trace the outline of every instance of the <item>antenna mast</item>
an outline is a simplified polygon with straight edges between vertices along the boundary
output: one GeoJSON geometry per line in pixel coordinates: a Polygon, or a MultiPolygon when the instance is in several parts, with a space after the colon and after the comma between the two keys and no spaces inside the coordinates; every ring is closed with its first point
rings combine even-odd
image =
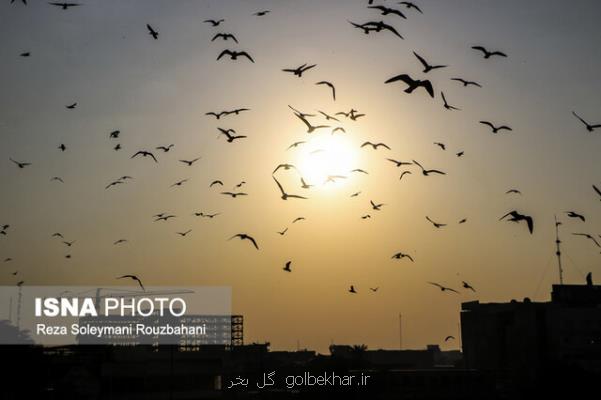
{"type": "Polygon", "coordinates": [[[558,221],[556,215],[555,216],[555,220],[556,240],[555,239],[556,247],[556,254],[558,262],[559,274],[560,285],[563,285],[563,272],[561,256],[561,251],[560,247],[561,241],[559,237],[559,227],[562,223],[558,221]]]}
{"type": "Polygon", "coordinates": [[[402,350],[402,316],[400,312],[399,315],[399,349],[402,350]]]}

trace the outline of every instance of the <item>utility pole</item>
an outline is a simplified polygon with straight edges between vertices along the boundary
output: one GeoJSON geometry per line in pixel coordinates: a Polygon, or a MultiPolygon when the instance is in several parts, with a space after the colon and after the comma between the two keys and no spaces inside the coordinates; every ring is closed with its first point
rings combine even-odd
{"type": "Polygon", "coordinates": [[[399,349],[401,350],[403,349],[402,342],[402,316],[400,312],[399,315],[399,349]]]}
{"type": "Polygon", "coordinates": [[[556,254],[558,262],[559,275],[560,285],[563,285],[563,272],[561,256],[561,251],[560,247],[561,241],[559,237],[559,227],[562,223],[558,221],[556,215],[555,216],[555,220],[556,240],[555,239],[556,247],[556,254]]]}

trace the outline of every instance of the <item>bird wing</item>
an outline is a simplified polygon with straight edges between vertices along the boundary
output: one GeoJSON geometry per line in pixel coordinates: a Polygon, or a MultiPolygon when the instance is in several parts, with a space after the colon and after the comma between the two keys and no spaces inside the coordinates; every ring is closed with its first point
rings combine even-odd
{"type": "Polygon", "coordinates": [[[479,121],[479,123],[489,126],[491,129],[495,129],[494,125],[491,122],[487,121],[479,121]]]}
{"type": "Polygon", "coordinates": [[[255,239],[250,236],[248,236],[247,234],[246,239],[250,240],[256,249],[258,250],[259,248],[256,241],[255,240],[255,239]]]}
{"type": "Polygon", "coordinates": [[[480,51],[484,54],[488,54],[488,52],[484,47],[480,46],[472,46],[472,49],[480,51]]]}
{"type": "Polygon", "coordinates": [[[601,190],[594,185],[592,185],[593,188],[595,192],[601,196],[601,190]]]}
{"type": "Polygon", "coordinates": [[[394,76],[385,81],[385,83],[390,83],[395,82],[400,80],[408,85],[413,85],[415,82],[409,75],[405,74],[399,74],[401,75],[394,76]]]}
{"type": "Polygon", "coordinates": [[[428,93],[433,99],[434,97],[434,90],[432,85],[430,81],[428,80],[424,80],[426,81],[422,81],[421,86],[423,86],[428,93]]]}
{"type": "Polygon", "coordinates": [[[222,51],[219,55],[217,59],[218,61],[222,56],[226,55],[228,55],[232,56],[233,54],[232,50],[226,49],[222,51]]]}
{"type": "Polygon", "coordinates": [[[429,65],[425,60],[425,59],[418,54],[417,54],[414,50],[413,53],[420,62],[424,67],[424,68],[428,68],[429,66],[429,65]]]}
{"type": "Polygon", "coordinates": [[[284,190],[282,186],[277,179],[273,176],[272,177],[276,183],[278,187],[282,194],[283,195],[287,195],[284,190]]]}
{"type": "Polygon", "coordinates": [[[438,287],[442,289],[443,287],[443,286],[437,283],[433,282],[426,282],[434,286],[438,287]]]}
{"type": "Polygon", "coordinates": [[[240,56],[244,56],[248,58],[252,63],[254,63],[254,59],[245,51],[241,51],[243,52],[236,53],[240,56]]]}

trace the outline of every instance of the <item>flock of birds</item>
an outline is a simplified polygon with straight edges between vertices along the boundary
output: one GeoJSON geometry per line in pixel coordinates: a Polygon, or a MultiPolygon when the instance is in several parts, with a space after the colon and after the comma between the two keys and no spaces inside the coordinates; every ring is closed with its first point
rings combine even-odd
{"type": "MultiPolygon", "coordinates": [[[[423,67],[421,76],[412,76],[404,72],[383,80],[384,84],[401,85],[405,94],[414,94],[422,91],[433,99],[439,94],[444,109],[448,111],[461,111],[460,107],[450,104],[444,92],[435,90],[435,83],[429,78],[449,66],[445,64],[436,64],[414,51],[415,61],[423,67]]],[[[281,200],[305,200],[309,198],[304,192],[319,184],[326,184],[349,178],[345,175],[330,175],[322,182],[308,182],[295,165],[288,163],[283,163],[276,166],[272,172],[272,179],[281,200]],[[278,175],[290,170],[298,175],[299,182],[298,191],[283,186],[278,175]]],[[[423,14],[422,8],[413,2],[404,1],[396,3],[403,8],[394,8],[382,5],[376,5],[370,0],[367,7],[370,12],[377,11],[384,17],[391,18],[388,22],[382,20],[362,22],[348,21],[352,27],[366,35],[387,32],[402,40],[404,38],[393,25],[396,20],[408,18],[409,13],[423,14]]],[[[353,108],[347,111],[339,111],[332,115],[320,110],[315,113],[301,111],[289,105],[293,118],[303,126],[308,134],[329,130],[331,134],[343,134],[347,131],[340,120],[356,121],[367,116],[353,108]]],[[[386,157],[387,161],[400,170],[399,181],[415,172],[427,177],[447,175],[444,170],[427,167],[417,160],[398,160],[386,157]]],[[[159,162],[159,153],[172,152],[176,145],[172,143],[149,149],[141,149],[131,154],[131,159],[146,158],[155,163],[159,162]]],[[[534,218],[523,211],[510,210],[498,219],[516,223],[524,223],[530,234],[534,233],[534,218]]],[[[232,61],[243,59],[252,63],[259,62],[246,50],[225,48],[216,56],[217,61],[228,58],[232,61]]],[[[319,66],[315,63],[305,63],[301,65],[282,68],[281,72],[302,80],[319,66]]],[[[481,55],[484,62],[493,62],[497,59],[509,58],[505,52],[477,45],[470,48],[481,55]]],[[[208,111],[205,115],[221,123],[225,118],[252,111],[248,108],[235,108],[230,110],[208,111]]],[[[224,137],[228,144],[248,138],[232,129],[217,127],[219,137],[224,137]]],[[[480,124],[486,127],[494,134],[513,131],[509,124],[480,120],[480,124]]],[[[238,38],[231,32],[215,31],[210,41],[239,44],[238,38]]],[[[249,194],[241,189],[247,182],[241,181],[230,190],[222,189],[221,194],[235,199],[249,194]]],[[[250,233],[239,232],[226,240],[240,239],[259,251],[260,245],[250,233]]],[[[365,141],[360,147],[377,151],[390,151],[391,147],[382,142],[365,141]]],[[[483,84],[461,77],[449,77],[453,81],[458,83],[464,88],[482,88],[483,84]]],[[[326,88],[331,96],[332,101],[336,101],[336,86],[329,80],[318,80],[315,85],[326,88]]],[[[106,184],[105,189],[109,190],[133,180],[132,176],[124,175],[106,184]]],[[[574,232],[575,236],[584,237],[601,250],[601,236],[588,233],[574,232]]],[[[589,133],[601,128],[601,124],[591,124],[573,110],[572,115],[582,123],[589,133]]],[[[365,220],[372,217],[371,213],[381,211],[385,204],[370,200],[370,211],[360,217],[365,220]]],[[[114,130],[107,135],[115,144],[112,149],[119,152],[123,148],[119,142],[121,130],[114,130]]],[[[459,294],[458,290],[433,281],[427,283],[445,293],[459,294]]],[[[390,259],[415,262],[414,256],[399,250],[390,259]]],[[[154,40],[160,40],[160,30],[156,27],[146,23],[147,34],[154,40]]],[[[153,216],[155,222],[171,220],[178,217],[166,211],[153,216]]],[[[83,3],[71,3],[49,2],[53,6],[66,11],[83,3]]],[[[436,229],[444,229],[449,223],[437,221],[426,215],[424,219],[436,229]]],[[[51,236],[61,241],[64,246],[71,248],[76,242],[72,240],[66,240],[61,233],[55,232],[51,236]]],[[[207,19],[202,22],[213,28],[220,28],[226,19],[207,19]]],[[[31,167],[33,162],[14,159],[10,157],[10,161],[19,169],[31,167]]],[[[584,223],[587,217],[575,211],[565,211],[566,216],[584,223]]],[[[132,279],[144,290],[141,278],[133,274],[124,274],[116,279],[132,279]]],[[[221,214],[197,211],[193,216],[213,219],[221,214]]],[[[178,159],[185,167],[192,167],[201,157],[190,159],[178,159]]],[[[0,236],[7,237],[10,233],[10,224],[0,225],[0,236]]],[[[287,260],[282,268],[285,273],[293,273],[292,260],[287,260]]],[[[461,281],[461,289],[476,292],[475,288],[466,281],[461,281]]],[[[270,9],[255,12],[254,17],[264,17],[270,14],[270,9]]],[[[181,179],[170,186],[176,188],[186,184],[190,179],[181,179]]],[[[209,188],[225,186],[218,178],[210,183],[209,188]]],[[[287,149],[294,149],[308,142],[301,140],[291,144],[287,149]]],[[[361,292],[353,283],[348,289],[349,293],[356,295],[361,292]]],[[[506,195],[522,195],[520,190],[513,188],[506,191],[506,195]]],[[[79,103],[73,102],[64,106],[69,110],[75,110],[79,103]]],[[[57,148],[62,152],[69,150],[67,144],[61,142],[57,148]]],[[[601,189],[593,184],[593,190],[601,201],[601,189]]],[[[113,243],[117,246],[127,243],[127,239],[121,238],[113,243]]],[[[443,152],[448,148],[444,143],[434,142],[443,152]]],[[[65,183],[59,175],[50,179],[59,183],[65,183]]],[[[183,238],[193,231],[175,232],[183,238]]],[[[349,172],[368,174],[365,170],[359,168],[349,172]]],[[[31,51],[20,53],[20,57],[31,57],[31,51]]],[[[283,236],[288,232],[288,227],[276,233],[283,236]]],[[[465,153],[461,150],[454,154],[461,158],[465,153]]],[[[303,221],[305,217],[297,217],[292,223],[303,221]]],[[[468,219],[464,218],[456,222],[460,224],[466,223],[468,219]]],[[[358,197],[362,192],[355,192],[350,197],[358,197]]],[[[13,258],[5,258],[4,263],[12,262],[13,258]]],[[[369,288],[374,294],[380,288],[369,288]]],[[[21,0],[22,4],[27,5],[27,0],[21,0]]],[[[66,254],[65,258],[71,258],[71,254],[66,254]]],[[[449,336],[444,340],[451,340],[453,336],[449,336]]],[[[20,280],[17,284],[21,285],[25,282],[20,280]]],[[[11,274],[17,276],[18,270],[11,274]]]]}

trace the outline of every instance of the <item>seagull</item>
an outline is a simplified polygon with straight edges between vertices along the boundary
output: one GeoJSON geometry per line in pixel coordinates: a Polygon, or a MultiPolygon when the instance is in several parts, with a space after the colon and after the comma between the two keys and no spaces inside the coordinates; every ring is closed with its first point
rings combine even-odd
{"type": "Polygon", "coordinates": [[[222,19],[218,20],[209,19],[208,20],[204,20],[203,23],[208,23],[212,24],[213,27],[217,27],[218,26],[223,22],[226,20],[222,19]]]}
{"type": "Polygon", "coordinates": [[[24,53],[20,53],[19,56],[22,57],[30,57],[31,53],[29,52],[22,52],[24,53]]]}
{"type": "Polygon", "coordinates": [[[487,59],[491,57],[492,56],[499,56],[506,57],[508,56],[504,53],[500,51],[489,51],[485,48],[482,46],[472,46],[471,48],[475,50],[480,51],[482,52],[485,59],[487,59]]]}
{"type": "Polygon", "coordinates": [[[76,242],[74,241],[69,242],[67,241],[63,241],[62,243],[69,247],[70,247],[76,242]]]}
{"type": "MultiPolygon", "coordinates": [[[[327,120],[333,120],[338,122],[340,121],[336,118],[327,114],[327,113],[318,110],[319,113],[323,115],[326,119],[327,120]]],[[[334,93],[334,101],[335,99],[335,91],[334,93]]],[[[317,84],[319,84],[318,82],[317,84]]]]}
{"type": "Polygon", "coordinates": [[[175,233],[181,236],[184,237],[189,234],[192,230],[190,229],[184,232],[177,232],[175,233]]]}
{"type": "Polygon", "coordinates": [[[125,239],[120,239],[116,241],[112,244],[114,245],[117,245],[122,244],[127,242],[127,240],[125,239]]]}
{"type": "Polygon", "coordinates": [[[9,160],[13,162],[18,168],[22,169],[26,167],[31,165],[31,163],[25,162],[20,162],[13,160],[15,159],[9,158],[9,160]]]}
{"type": "Polygon", "coordinates": [[[282,236],[286,235],[285,234],[288,230],[288,228],[286,228],[282,231],[279,231],[275,232],[282,236]]]}
{"type": "Polygon", "coordinates": [[[209,116],[211,115],[215,117],[218,121],[223,115],[228,115],[228,112],[226,111],[222,111],[218,113],[216,112],[211,112],[213,111],[205,113],[205,115],[209,116]]]}
{"type": "Polygon", "coordinates": [[[328,128],[331,126],[327,125],[320,125],[314,126],[310,124],[307,120],[301,113],[296,113],[296,111],[294,115],[296,115],[307,127],[307,133],[313,133],[315,130],[323,128],[328,128]]]}
{"type": "Polygon", "coordinates": [[[476,86],[480,88],[482,87],[480,84],[474,81],[471,81],[460,78],[452,78],[450,79],[461,83],[462,83],[464,87],[466,87],[470,85],[476,86]]]}
{"type": "Polygon", "coordinates": [[[59,177],[55,176],[56,177],[53,177],[49,180],[52,181],[57,181],[63,183],[64,183],[63,179],[59,177]]]}
{"type": "Polygon", "coordinates": [[[213,41],[217,39],[218,38],[222,38],[222,40],[226,41],[230,39],[234,40],[237,44],[238,42],[238,41],[234,35],[229,33],[217,33],[212,39],[211,41],[213,41]]]}
{"type": "Polygon", "coordinates": [[[69,105],[65,106],[68,109],[74,109],[76,108],[78,103],[76,102],[74,103],[73,103],[69,105]]]}
{"type": "Polygon", "coordinates": [[[134,159],[133,158],[139,155],[141,155],[144,157],[150,157],[156,162],[154,163],[159,163],[153,153],[146,151],[142,150],[137,152],[130,158],[134,159]]]}
{"type": "Polygon", "coordinates": [[[399,180],[402,180],[403,176],[408,174],[412,174],[412,172],[410,171],[404,171],[402,172],[401,173],[401,174],[399,178],[399,180]]]}
{"type": "Polygon", "coordinates": [[[439,288],[440,288],[440,290],[444,292],[444,291],[448,291],[453,292],[459,294],[459,292],[451,288],[443,286],[437,283],[433,282],[427,282],[430,284],[439,288]]]}
{"type": "Polygon", "coordinates": [[[255,16],[264,16],[272,11],[268,10],[262,10],[264,11],[260,11],[253,14],[255,16]]]}
{"type": "Polygon", "coordinates": [[[403,252],[399,252],[395,254],[390,258],[393,259],[399,259],[399,260],[404,258],[408,258],[411,262],[414,262],[414,259],[409,254],[401,253],[403,252]]]}
{"type": "Polygon", "coordinates": [[[288,72],[292,73],[300,78],[304,72],[317,66],[317,64],[307,65],[306,63],[296,68],[292,68],[282,69],[283,72],[288,72]]]}
{"type": "Polygon", "coordinates": [[[443,143],[438,142],[434,142],[435,145],[439,146],[442,150],[446,150],[446,145],[443,143]]]}
{"type": "Polygon", "coordinates": [[[146,24],[146,26],[150,35],[156,40],[158,39],[159,33],[155,30],[148,24],[146,24]]]}
{"type": "Polygon", "coordinates": [[[58,233],[54,233],[50,236],[53,237],[58,237],[62,239],[64,239],[63,235],[62,234],[57,232],[58,233]]]}
{"type": "Polygon", "coordinates": [[[361,193],[361,191],[360,191],[353,193],[349,196],[352,197],[356,197],[360,195],[361,193]]]}
{"type": "Polygon", "coordinates": [[[368,8],[372,9],[376,9],[381,11],[381,15],[395,14],[404,19],[406,19],[406,17],[401,11],[381,5],[376,5],[378,6],[368,6],[368,8]]]}
{"type": "Polygon", "coordinates": [[[426,60],[414,51],[412,52],[415,56],[420,62],[424,67],[423,73],[427,73],[432,70],[437,69],[444,68],[448,66],[446,65],[432,65],[428,64],[426,60]]]}
{"type": "Polygon", "coordinates": [[[446,175],[446,173],[442,171],[434,169],[427,170],[418,162],[414,160],[412,160],[415,165],[419,166],[422,171],[422,174],[425,176],[429,176],[429,174],[433,173],[437,174],[446,175]]]}
{"type": "Polygon", "coordinates": [[[448,342],[446,341],[453,339],[451,340],[455,340],[455,337],[451,335],[450,335],[445,338],[445,342],[448,342]]]}
{"type": "Polygon", "coordinates": [[[284,190],[282,186],[277,179],[273,176],[272,177],[276,183],[282,195],[281,196],[282,200],[286,200],[289,198],[307,199],[308,198],[299,195],[295,195],[287,194],[284,190]]]}
{"type": "Polygon", "coordinates": [[[464,155],[464,151],[460,151],[456,153],[457,158],[458,157],[462,157],[464,155]]]}
{"type": "Polygon", "coordinates": [[[504,130],[512,131],[512,128],[508,126],[504,125],[503,125],[496,127],[490,122],[488,121],[479,121],[479,123],[489,126],[492,130],[492,132],[496,134],[497,133],[501,130],[506,129],[504,130]]]}
{"type": "Polygon", "coordinates": [[[227,129],[220,128],[218,127],[219,132],[227,137],[227,142],[230,143],[234,142],[237,139],[247,138],[247,136],[243,135],[233,135],[229,132],[236,133],[234,129],[227,129]]]}
{"type": "Polygon", "coordinates": [[[121,148],[121,144],[117,144],[114,148],[115,151],[119,151],[121,148]]]}
{"type": "MultiPolygon", "coordinates": [[[[332,91],[333,100],[335,101],[336,99],[336,93],[334,85],[331,82],[327,81],[320,81],[315,84],[317,85],[327,85],[332,91]]],[[[329,119],[327,115],[326,114],[326,118],[329,119]]],[[[323,112],[322,114],[324,114],[323,112]]]]}
{"type": "Polygon", "coordinates": [[[240,112],[246,111],[250,111],[250,109],[248,108],[239,108],[230,111],[226,111],[226,115],[235,114],[235,115],[239,115],[240,112]]]}
{"type": "MultiPolygon", "coordinates": [[[[27,5],[27,0],[21,0],[21,3],[25,5],[27,5]]],[[[16,0],[11,0],[10,4],[13,4],[15,1],[16,0]]]]}
{"type": "Polygon", "coordinates": [[[586,233],[573,233],[573,235],[586,237],[587,238],[593,241],[597,247],[601,247],[601,246],[597,240],[591,235],[586,233]]]}
{"type": "Polygon", "coordinates": [[[438,223],[434,221],[427,216],[426,215],[426,220],[433,224],[434,227],[436,228],[440,228],[446,226],[447,224],[442,223],[438,223]]]}
{"type": "Polygon", "coordinates": [[[386,159],[396,165],[396,167],[400,167],[404,165],[411,165],[414,163],[410,162],[398,161],[394,159],[388,158],[386,159]]]}
{"type": "Polygon", "coordinates": [[[601,128],[601,124],[599,124],[591,125],[573,111],[572,110],[572,114],[584,124],[589,132],[593,132],[595,128],[601,128]]]}
{"type": "Polygon", "coordinates": [[[285,266],[283,268],[284,271],[288,272],[292,272],[291,269],[291,265],[292,261],[287,261],[285,264],[285,266]]]}
{"type": "Polygon", "coordinates": [[[459,219],[458,224],[462,224],[466,222],[467,222],[467,218],[464,218],[460,220],[459,219]]]}
{"type": "Polygon", "coordinates": [[[353,285],[350,285],[350,287],[348,291],[351,293],[355,294],[357,293],[353,285]]]}
{"type": "Polygon", "coordinates": [[[434,95],[434,90],[432,85],[429,80],[416,80],[412,79],[409,75],[405,74],[400,74],[389,79],[384,82],[387,83],[392,83],[398,81],[402,81],[409,86],[404,90],[407,93],[412,93],[416,89],[420,87],[424,88],[433,99],[434,95]]]}
{"type": "Polygon", "coordinates": [[[72,7],[80,6],[82,4],[75,3],[57,2],[50,2],[47,4],[53,5],[59,7],[63,10],[66,10],[72,7]]]}
{"type": "Polygon", "coordinates": [[[177,217],[174,215],[161,215],[161,216],[156,218],[155,221],[155,222],[160,221],[168,221],[169,219],[177,217]]]}
{"type": "Polygon", "coordinates": [[[373,292],[377,292],[379,288],[380,287],[371,288],[370,286],[370,290],[373,292]]]}
{"type": "Polygon", "coordinates": [[[344,179],[348,178],[346,176],[338,175],[328,175],[325,180],[324,183],[324,184],[330,182],[335,183],[337,179],[344,179]]]}
{"type": "Polygon", "coordinates": [[[273,175],[276,172],[281,168],[285,169],[283,170],[288,170],[293,169],[297,171],[299,170],[294,166],[294,165],[286,163],[282,164],[280,164],[276,167],[272,173],[273,175]]]}
{"type": "Polygon", "coordinates": [[[185,164],[187,164],[187,166],[191,166],[202,157],[198,157],[192,160],[178,160],[181,162],[185,164]]]}
{"type": "Polygon", "coordinates": [[[227,240],[230,240],[234,238],[238,238],[241,240],[249,240],[254,246],[258,251],[259,249],[255,239],[247,234],[244,233],[240,233],[233,236],[229,239],[227,240]]]}
{"type": "Polygon", "coordinates": [[[380,142],[381,143],[374,143],[367,141],[360,146],[362,148],[366,146],[371,146],[374,150],[378,150],[379,147],[383,147],[389,150],[391,150],[389,146],[384,143],[380,142]]]}
{"type": "Polygon", "coordinates": [[[411,9],[412,8],[421,13],[423,13],[421,9],[415,4],[411,2],[405,1],[404,1],[397,3],[400,4],[405,5],[407,9],[411,9]]]}
{"type": "Polygon", "coordinates": [[[295,113],[305,118],[308,117],[315,117],[315,114],[311,114],[302,112],[298,110],[290,105],[287,106],[295,113]]]}
{"type": "Polygon", "coordinates": [[[67,149],[65,145],[64,144],[60,144],[58,147],[58,149],[62,151],[63,152],[67,149]]]}
{"type": "Polygon", "coordinates": [[[518,212],[514,210],[514,211],[509,212],[500,218],[499,220],[502,220],[507,217],[510,216],[509,221],[517,222],[522,221],[526,221],[530,233],[532,234],[533,232],[534,227],[533,220],[531,216],[521,214],[518,212]]]}
{"type": "Polygon", "coordinates": [[[371,215],[369,214],[367,214],[360,217],[365,220],[366,219],[370,219],[371,217],[371,215]]]}
{"type": "Polygon", "coordinates": [[[291,222],[294,223],[305,220],[307,219],[304,217],[298,217],[296,218],[291,222]]]}
{"type": "Polygon", "coordinates": [[[585,217],[582,215],[576,212],[572,211],[567,211],[565,212],[568,216],[569,217],[574,218],[578,218],[583,222],[585,222],[585,217]]]}
{"type": "Polygon", "coordinates": [[[181,186],[189,180],[190,179],[184,179],[182,180],[181,180],[177,182],[176,182],[169,187],[181,186]]]}
{"type": "Polygon", "coordinates": [[[386,204],[382,203],[376,204],[371,200],[370,199],[370,203],[371,205],[373,210],[380,211],[381,207],[386,204]]]}
{"type": "Polygon", "coordinates": [[[468,283],[464,281],[462,281],[462,284],[463,288],[471,290],[474,292],[476,292],[476,290],[468,283]]]}
{"type": "Polygon", "coordinates": [[[111,188],[109,187],[115,186],[121,184],[122,184],[126,183],[119,179],[120,180],[116,180],[108,184],[105,188],[105,190],[111,188]]]}
{"type": "Polygon", "coordinates": [[[220,180],[215,180],[208,186],[211,187],[217,184],[218,184],[222,186],[223,186],[223,182],[220,180]]]}
{"type": "Polygon", "coordinates": [[[221,194],[231,196],[233,198],[235,198],[239,196],[246,196],[249,194],[242,192],[221,192],[221,194]]]}
{"type": "Polygon", "coordinates": [[[246,181],[242,181],[236,185],[235,184],[235,188],[239,188],[243,186],[245,183],[246,185],[246,181]]]}
{"type": "Polygon", "coordinates": [[[237,60],[238,57],[241,56],[245,57],[253,63],[254,63],[254,59],[245,51],[233,51],[228,49],[224,49],[219,55],[217,59],[217,60],[221,59],[224,55],[229,55],[231,60],[237,60]]]}
{"type": "Polygon", "coordinates": [[[114,139],[118,138],[120,133],[120,130],[115,130],[109,133],[109,138],[114,139]]]}
{"type": "Polygon", "coordinates": [[[510,189],[504,193],[507,194],[517,194],[521,195],[522,194],[520,190],[516,189],[510,189]]]}
{"type": "Polygon", "coordinates": [[[121,279],[128,278],[138,282],[139,286],[141,287],[144,292],[145,290],[141,280],[135,275],[124,275],[116,278],[117,279],[121,279]]]}
{"type": "Polygon", "coordinates": [[[305,189],[309,189],[315,185],[307,184],[305,181],[303,177],[300,178],[301,182],[301,188],[305,189]]]}
{"type": "Polygon", "coordinates": [[[443,100],[443,105],[446,110],[460,110],[460,109],[454,106],[448,104],[448,103],[444,94],[445,93],[441,91],[441,96],[443,100]]]}
{"type": "Polygon", "coordinates": [[[371,29],[376,32],[379,32],[383,30],[387,30],[391,32],[401,39],[404,39],[393,26],[387,24],[382,21],[377,21],[379,22],[368,22],[360,26],[364,29],[371,29]]]}
{"type": "Polygon", "coordinates": [[[342,127],[337,127],[333,129],[331,133],[332,135],[338,131],[340,131],[344,133],[346,133],[346,130],[342,127]]]}
{"type": "Polygon", "coordinates": [[[162,146],[156,147],[156,150],[163,150],[163,152],[169,152],[172,147],[173,149],[174,145],[175,144],[171,144],[167,146],[162,146]]]}

